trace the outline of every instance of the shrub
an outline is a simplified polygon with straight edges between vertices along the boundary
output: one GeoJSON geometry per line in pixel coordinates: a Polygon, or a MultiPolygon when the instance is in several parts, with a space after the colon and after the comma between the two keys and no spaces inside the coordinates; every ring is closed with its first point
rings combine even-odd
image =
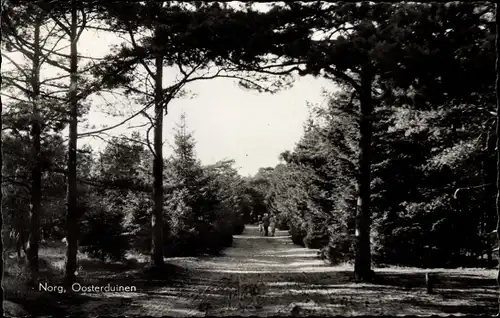
{"type": "Polygon", "coordinates": [[[177,257],[194,256],[200,253],[201,248],[199,240],[195,231],[193,230],[186,230],[182,229],[176,231],[176,232],[164,237],[164,251],[166,256],[171,257],[177,257]]]}
{"type": "Polygon", "coordinates": [[[329,221],[327,218],[316,215],[311,215],[309,221],[306,228],[307,233],[303,240],[306,247],[313,249],[318,249],[322,248],[328,244],[329,240],[328,229],[327,225],[329,221]]]}
{"type": "Polygon", "coordinates": [[[135,250],[142,253],[149,253],[151,249],[151,215],[153,207],[151,205],[147,206],[141,206],[133,211],[131,216],[127,218],[125,227],[127,232],[126,235],[130,243],[130,247],[135,250]]]}
{"type": "Polygon", "coordinates": [[[245,225],[244,218],[242,214],[243,213],[228,212],[230,213],[227,213],[230,218],[230,227],[232,228],[231,233],[233,235],[241,235],[245,229],[245,225]]]}
{"type": "Polygon", "coordinates": [[[303,229],[302,225],[297,225],[292,222],[289,222],[289,232],[291,236],[292,242],[295,244],[305,247],[304,239],[307,234],[307,232],[303,229]]]}
{"type": "Polygon", "coordinates": [[[241,235],[243,232],[245,228],[245,225],[243,224],[236,224],[234,227],[233,233],[231,234],[236,235],[241,235]]]}
{"type": "Polygon", "coordinates": [[[310,231],[307,234],[303,239],[303,240],[305,247],[312,249],[318,249],[322,248],[328,244],[328,236],[323,233],[314,231],[310,231]]]}
{"type": "Polygon", "coordinates": [[[107,257],[115,261],[123,259],[129,246],[127,238],[124,232],[123,224],[124,216],[121,211],[113,207],[109,208],[103,207],[96,207],[87,210],[82,221],[81,242],[82,251],[89,254],[91,257],[100,259],[104,261],[107,257]]]}
{"type": "Polygon", "coordinates": [[[352,238],[353,236],[349,234],[347,229],[342,227],[337,224],[331,224],[328,229],[329,236],[329,240],[327,244],[320,249],[320,257],[329,261],[333,265],[339,264],[353,259],[354,255],[354,244],[352,238]]]}
{"type": "Polygon", "coordinates": [[[286,231],[290,229],[287,217],[284,215],[280,213],[278,213],[276,217],[277,221],[277,229],[281,230],[286,231]]]}

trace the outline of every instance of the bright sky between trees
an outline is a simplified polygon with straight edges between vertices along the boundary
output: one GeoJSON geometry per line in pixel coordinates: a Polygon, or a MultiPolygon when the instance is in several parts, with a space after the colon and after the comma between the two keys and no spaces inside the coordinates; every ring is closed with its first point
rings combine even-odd
{"type": "MultiPolygon", "coordinates": [[[[308,77],[298,78],[292,88],[274,94],[251,92],[238,87],[236,80],[220,78],[189,83],[186,88],[190,92],[190,96],[173,100],[168,107],[168,114],[164,119],[164,156],[168,157],[172,152],[173,130],[182,113],[186,114],[188,129],[193,132],[196,143],[196,154],[203,164],[212,164],[223,159],[234,159],[241,175],[255,174],[260,167],[275,166],[279,161],[279,154],[286,150],[291,150],[302,135],[304,123],[308,115],[308,103],[321,104],[325,102],[322,89],[333,90],[334,84],[324,79],[308,77]]],[[[87,117],[87,122],[82,122],[79,126],[79,133],[117,124],[143,107],[123,97],[104,94],[105,98],[96,96],[92,97],[90,112],[87,117]],[[110,111],[110,107],[123,113],[123,116],[110,116],[105,113],[110,111]]],[[[125,41],[114,35],[102,31],[86,30],[82,35],[78,45],[79,54],[84,56],[101,57],[109,53],[110,46],[125,41]]],[[[139,130],[144,137],[147,127],[130,129],[129,127],[147,123],[147,118],[139,116],[120,127],[106,132],[105,139],[122,134],[130,135],[134,130],[139,130]]],[[[96,151],[104,148],[107,143],[99,138],[87,137],[78,139],[79,147],[89,143],[96,151]]],[[[164,68],[166,85],[170,85],[175,77],[176,68],[164,68]]],[[[50,77],[57,72],[51,67],[42,70],[42,77],[50,77]]],[[[9,68],[8,63],[4,63],[3,68],[9,68]]]]}
{"type": "MultiPolygon", "coordinates": [[[[187,88],[194,96],[176,99],[171,102],[168,109],[168,114],[164,119],[164,156],[170,156],[173,139],[173,130],[183,111],[186,115],[188,128],[193,132],[196,143],[196,152],[203,164],[211,164],[224,159],[234,159],[241,175],[255,174],[260,167],[276,166],[279,154],[285,150],[292,149],[303,133],[303,125],[308,115],[307,103],[318,104],[323,103],[325,98],[322,94],[322,89],[327,89],[334,84],[323,79],[318,79],[308,76],[297,80],[292,88],[273,94],[246,91],[238,87],[236,80],[222,78],[189,83],[187,88]]],[[[110,126],[123,120],[124,117],[111,117],[104,114],[96,108],[92,108],[89,115],[89,124],[100,128],[104,124],[110,126]]],[[[83,37],[79,46],[88,52],[83,54],[94,54],[103,47],[107,40],[103,37],[97,41],[89,31],[84,39],[83,37]]],[[[103,147],[106,143],[96,138],[85,138],[80,143],[89,143],[95,147],[103,147]]],[[[117,135],[121,132],[129,133],[128,123],[121,128],[113,129],[110,134],[117,135]]],[[[138,121],[131,121],[131,126],[146,122],[145,118],[139,116],[138,121]]],[[[176,71],[171,68],[165,68],[165,75],[176,71]]],[[[137,110],[142,106],[133,104],[132,109],[137,110]]]]}

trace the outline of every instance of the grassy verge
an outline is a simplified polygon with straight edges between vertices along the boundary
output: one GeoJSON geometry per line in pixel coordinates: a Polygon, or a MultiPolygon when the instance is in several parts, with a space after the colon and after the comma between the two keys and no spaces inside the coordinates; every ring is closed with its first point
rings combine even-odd
{"type": "MultiPolygon", "coordinates": [[[[20,260],[11,252],[4,252],[4,270],[2,284],[4,291],[4,299],[5,315],[13,317],[25,316],[74,315],[89,315],[85,307],[86,303],[93,300],[97,294],[93,294],[77,292],[64,292],[58,288],[63,288],[65,259],[65,245],[53,242],[49,245],[41,247],[39,253],[40,259],[39,263],[40,273],[36,284],[31,283],[25,260],[20,260]]],[[[146,257],[136,254],[129,254],[126,261],[120,262],[107,262],[91,259],[84,254],[78,254],[77,283],[83,286],[132,286],[140,290],[145,290],[160,286],[177,284],[175,279],[182,278],[186,273],[179,267],[168,265],[160,269],[148,266],[146,257]]]]}

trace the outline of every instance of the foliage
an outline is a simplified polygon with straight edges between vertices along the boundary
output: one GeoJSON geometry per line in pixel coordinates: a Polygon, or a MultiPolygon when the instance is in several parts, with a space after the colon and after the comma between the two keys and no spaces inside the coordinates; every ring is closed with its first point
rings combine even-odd
{"type": "MultiPolygon", "coordinates": [[[[376,106],[372,117],[374,125],[371,187],[372,251],[375,262],[422,266],[456,266],[460,264],[476,264],[486,253],[491,260],[491,245],[486,235],[493,230],[494,218],[493,199],[494,153],[491,111],[494,107],[493,90],[493,27],[488,15],[492,7],[481,4],[451,3],[447,4],[332,4],[329,9],[321,9],[331,27],[347,27],[338,37],[311,45],[309,70],[316,74],[331,74],[341,84],[340,91],[330,96],[328,107],[314,109],[302,139],[293,151],[282,154],[285,164],[277,166],[271,180],[273,191],[269,205],[288,221],[294,242],[312,247],[321,247],[324,256],[335,262],[352,258],[354,233],[353,222],[357,191],[355,181],[359,176],[357,165],[359,126],[357,76],[364,61],[368,59],[375,69],[376,106]],[[324,54],[325,62],[312,53],[328,52],[332,55],[324,54]],[[478,61],[476,66],[462,61],[478,61]],[[475,71],[484,68],[483,77],[475,71]],[[450,50],[442,49],[443,42],[450,50]],[[346,54],[353,58],[340,58],[346,54]]],[[[290,50],[287,54],[295,58],[304,53],[290,50]]]]}
{"type": "MultiPolygon", "coordinates": [[[[80,18],[85,11],[117,33],[142,34],[135,44],[118,47],[100,63],[81,68],[78,77],[79,117],[91,106],[80,102],[101,88],[123,87],[128,95],[138,94],[145,107],[153,99],[147,88],[150,74],[138,77],[137,67],[148,69],[159,52],[167,66],[177,66],[185,78],[161,91],[165,103],[182,94],[181,88],[199,75],[195,71],[215,67],[230,77],[241,71],[249,72],[240,84],[245,87],[273,92],[290,84],[292,71],[329,78],[339,85],[339,91],[327,94],[328,106],[313,108],[302,138],[294,149],[281,154],[282,163],[273,168],[262,168],[253,178],[241,178],[229,160],[203,167],[196,157],[194,136],[187,131],[184,117],[175,134],[175,154],[165,160],[164,182],[165,250],[168,256],[218,253],[232,242],[232,236],[243,233],[244,224],[253,222],[264,213],[278,213],[278,228],[288,229],[295,244],[321,249],[321,256],[335,263],[352,259],[354,253],[356,198],[359,194],[359,180],[370,178],[358,168],[360,129],[361,107],[361,80],[366,68],[373,72],[373,101],[371,153],[371,249],[375,262],[417,266],[454,266],[480,263],[477,259],[492,258],[492,244],[487,235],[494,229],[495,137],[494,130],[494,28],[491,5],[483,3],[288,3],[264,13],[253,9],[235,10],[221,3],[127,3],[120,7],[113,2],[99,4],[76,1],[80,18]],[[95,80],[89,80],[90,69],[95,80]]],[[[81,229],[82,248],[94,257],[120,259],[128,248],[150,252],[152,201],[146,185],[151,185],[151,157],[139,135],[111,139],[101,155],[83,147],[78,153],[79,215],[84,217],[81,229]]],[[[3,175],[2,179],[4,234],[13,229],[29,236],[31,176],[35,163],[31,154],[34,92],[29,88],[33,58],[32,29],[35,13],[52,12],[38,22],[52,21],[54,34],[45,34],[47,48],[64,32],[56,22],[68,14],[69,6],[59,1],[39,1],[34,5],[12,0],[2,15],[2,30],[6,35],[2,47],[7,52],[21,52],[29,61],[5,72],[2,95],[10,97],[2,117],[3,175]]],[[[64,139],[61,134],[67,123],[67,84],[64,78],[44,78],[37,98],[41,127],[42,210],[40,219],[43,237],[59,239],[65,236],[65,158],[64,139]]],[[[41,47],[44,63],[67,70],[66,55],[41,47]]],[[[81,31],[89,27],[82,20],[81,31]]]]}
{"type": "Polygon", "coordinates": [[[281,155],[285,163],[277,166],[274,170],[271,179],[272,187],[270,204],[273,210],[279,213],[279,219],[287,220],[289,230],[294,242],[308,247],[324,249],[321,255],[333,257],[333,250],[341,250],[343,255],[334,261],[343,261],[347,257],[352,256],[352,244],[353,218],[351,213],[355,197],[353,177],[354,162],[352,158],[355,153],[355,123],[346,108],[350,109],[348,94],[339,93],[328,97],[330,101],[327,108],[323,109],[318,107],[312,109],[311,117],[306,126],[304,136],[297,145],[293,152],[287,151],[281,155]]]}
{"type": "Polygon", "coordinates": [[[83,252],[87,253],[92,257],[100,259],[104,261],[108,258],[114,261],[119,261],[124,259],[125,254],[129,247],[128,237],[124,235],[123,225],[125,216],[123,212],[123,207],[125,203],[118,197],[110,196],[108,192],[108,196],[102,196],[100,202],[90,203],[87,207],[81,223],[81,239],[80,243],[83,252]]]}
{"type": "Polygon", "coordinates": [[[185,119],[183,115],[175,133],[174,155],[166,163],[166,180],[184,185],[167,196],[165,204],[166,218],[171,234],[165,240],[166,254],[171,256],[178,255],[190,255],[202,253],[218,253],[224,248],[232,244],[232,235],[242,231],[242,219],[238,209],[238,195],[235,191],[238,180],[238,175],[232,166],[232,162],[221,162],[213,166],[203,167],[195,157],[194,148],[195,143],[192,134],[188,132],[185,119]]]}

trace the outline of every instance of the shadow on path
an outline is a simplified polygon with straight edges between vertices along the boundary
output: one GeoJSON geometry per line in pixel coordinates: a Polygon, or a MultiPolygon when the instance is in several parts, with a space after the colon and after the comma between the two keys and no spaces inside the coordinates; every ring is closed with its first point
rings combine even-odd
{"type": "Polygon", "coordinates": [[[425,288],[425,269],[375,269],[381,280],[373,284],[359,284],[352,281],[352,266],[329,266],[317,257],[317,251],[295,246],[286,231],[277,231],[275,237],[261,237],[256,226],[249,225],[241,235],[235,236],[233,246],[225,250],[223,256],[211,257],[188,257],[168,259],[169,266],[165,270],[164,277],[159,277],[157,272],[144,275],[144,271],[137,271],[127,276],[121,275],[120,284],[137,285],[137,292],[99,293],[79,295],[87,300],[69,306],[65,309],[73,314],[96,315],[158,316],[249,315],[263,316],[276,315],[345,315],[416,315],[449,314],[495,314],[497,291],[494,271],[478,270],[434,270],[438,278],[435,295],[427,295],[425,288]]]}

